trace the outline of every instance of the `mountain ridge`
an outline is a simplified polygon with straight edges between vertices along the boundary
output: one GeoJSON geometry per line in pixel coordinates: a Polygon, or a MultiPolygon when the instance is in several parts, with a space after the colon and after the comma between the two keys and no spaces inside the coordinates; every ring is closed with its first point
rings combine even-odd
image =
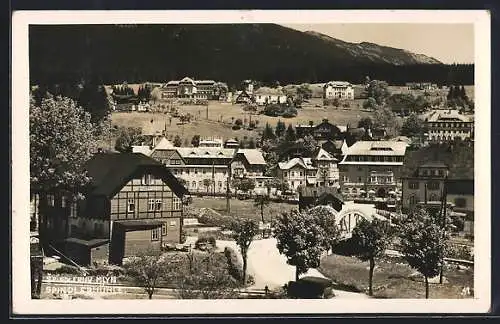
{"type": "Polygon", "coordinates": [[[382,45],[376,43],[365,41],[357,43],[344,41],[325,34],[314,31],[305,31],[306,34],[317,37],[325,41],[334,43],[338,46],[342,46],[353,53],[353,54],[364,55],[369,57],[374,55],[374,52],[378,52],[389,51],[393,54],[391,59],[385,59],[382,57],[377,57],[382,60],[383,60],[387,63],[391,63],[396,65],[413,64],[443,64],[442,62],[432,57],[419,53],[415,53],[408,50],[382,45]],[[357,49],[360,52],[356,52],[357,49]]]}
{"type": "Polygon", "coordinates": [[[272,84],[278,81],[283,83],[322,82],[333,79],[342,79],[352,82],[362,82],[367,75],[392,82],[423,81],[429,78],[442,83],[449,81],[467,83],[463,79],[471,78],[473,67],[460,67],[461,71],[450,74],[451,67],[431,58],[402,50],[376,45],[352,44],[323,35],[320,37],[275,24],[238,24],[170,25],[29,25],[30,80],[31,84],[60,82],[92,78],[105,83],[154,81],[159,82],[181,78],[187,75],[200,79],[212,79],[224,81],[235,85],[246,79],[260,80],[264,83],[272,84]]]}

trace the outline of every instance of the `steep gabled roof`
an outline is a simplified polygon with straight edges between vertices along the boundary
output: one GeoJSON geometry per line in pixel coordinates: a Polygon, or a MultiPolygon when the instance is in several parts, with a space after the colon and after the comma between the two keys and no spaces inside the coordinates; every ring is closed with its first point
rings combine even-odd
{"type": "Polygon", "coordinates": [[[85,168],[91,178],[91,194],[98,195],[103,195],[109,198],[113,197],[136,173],[148,168],[154,170],[156,174],[160,176],[172,190],[176,195],[181,196],[188,193],[187,190],[168,169],[159,162],[141,153],[97,153],[86,163],[85,168]]]}
{"type": "Polygon", "coordinates": [[[262,154],[259,150],[255,149],[238,149],[237,154],[242,154],[248,162],[249,164],[254,165],[266,165],[266,163],[262,154]]]}

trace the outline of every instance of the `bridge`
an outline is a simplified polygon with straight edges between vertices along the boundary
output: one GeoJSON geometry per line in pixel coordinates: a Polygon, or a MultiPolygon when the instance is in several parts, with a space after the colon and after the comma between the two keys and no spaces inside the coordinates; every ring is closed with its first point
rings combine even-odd
{"type": "Polygon", "coordinates": [[[356,227],[357,223],[363,219],[370,221],[375,218],[383,220],[389,220],[387,213],[384,216],[376,209],[374,205],[364,204],[360,204],[352,202],[345,202],[342,207],[340,211],[335,210],[332,206],[317,206],[312,208],[311,210],[322,208],[326,208],[334,217],[336,223],[340,230],[340,240],[346,240],[352,237],[352,230],[356,227]]]}

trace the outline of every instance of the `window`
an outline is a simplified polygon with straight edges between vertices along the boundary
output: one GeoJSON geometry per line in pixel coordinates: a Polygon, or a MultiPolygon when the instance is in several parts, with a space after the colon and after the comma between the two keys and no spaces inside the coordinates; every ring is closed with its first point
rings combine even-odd
{"type": "Polygon", "coordinates": [[[167,224],[165,223],[163,223],[161,228],[162,236],[168,235],[167,234],[167,224]]]}
{"type": "Polygon", "coordinates": [[[159,239],[159,228],[154,228],[153,230],[152,228],[151,237],[151,241],[158,241],[159,239]]]}
{"type": "Polygon", "coordinates": [[[70,206],[71,206],[70,209],[70,217],[74,217],[73,218],[77,217],[77,204],[76,202],[72,202],[70,206]]]}
{"type": "Polygon", "coordinates": [[[67,206],[67,198],[66,196],[62,196],[61,199],[61,207],[64,208],[67,206]]]}
{"type": "Polygon", "coordinates": [[[219,181],[218,184],[219,187],[221,188],[223,185],[222,181],[219,181]]]}
{"type": "Polygon", "coordinates": [[[156,199],[155,201],[155,205],[154,207],[155,211],[161,211],[162,209],[162,199],[156,199]]]}
{"type": "Polygon", "coordinates": [[[435,181],[431,181],[427,183],[427,188],[430,190],[435,190],[439,189],[439,182],[435,181]]]}
{"type": "Polygon", "coordinates": [[[47,202],[48,206],[52,206],[53,207],[55,203],[55,198],[53,194],[47,194],[47,202]]]}
{"type": "Polygon", "coordinates": [[[177,224],[175,220],[171,220],[169,224],[171,227],[177,226],[175,225],[177,224]]]}
{"type": "Polygon", "coordinates": [[[284,172],[284,177],[288,177],[288,173],[286,172],[284,172]]]}
{"type": "Polygon", "coordinates": [[[135,200],[133,199],[128,199],[127,204],[127,211],[130,212],[135,212],[135,200]]]}
{"type": "Polygon", "coordinates": [[[155,205],[155,199],[148,199],[148,211],[154,211],[155,205]]]}
{"type": "Polygon", "coordinates": [[[454,199],[455,206],[459,208],[463,208],[466,207],[466,199],[461,197],[454,199]]]}
{"type": "Polygon", "coordinates": [[[152,181],[152,175],[150,174],[145,174],[142,179],[142,184],[145,185],[150,185],[152,181]]]}
{"type": "Polygon", "coordinates": [[[180,198],[176,197],[174,197],[173,200],[173,210],[180,210],[182,205],[182,202],[180,198]]]}
{"type": "Polygon", "coordinates": [[[415,205],[417,201],[415,196],[411,196],[409,199],[409,204],[410,206],[414,206],[415,205]]]}
{"type": "Polygon", "coordinates": [[[415,181],[410,181],[408,185],[409,189],[419,189],[419,182],[415,181]]]}

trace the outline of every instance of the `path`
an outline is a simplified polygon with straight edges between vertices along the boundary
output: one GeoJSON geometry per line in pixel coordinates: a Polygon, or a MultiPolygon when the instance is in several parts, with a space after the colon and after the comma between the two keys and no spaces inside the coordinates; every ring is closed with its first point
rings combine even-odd
{"type": "MultiPolygon", "coordinates": [[[[267,285],[270,289],[282,287],[286,283],[295,280],[295,267],[286,263],[286,257],[280,254],[276,246],[277,242],[275,238],[263,239],[253,241],[248,252],[248,273],[254,277],[255,283],[250,289],[263,289],[267,285]]],[[[335,296],[342,298],[368,298],[367,294],[335,290],[335,296]]],[[[239,249],[234,241],[227,241],[217,240],[217,250],[222,251],[227,245],[239,252],[239,249]]],[[[301,277],[307,276],[326,277],[315,269],[310,269],[306,274],[301,275],[301,277]]],[[[197,239],[189,237],[188,242],[194,241],[197,239]]],[[[240,259],[242,257],[238,252],[240,259]]]]}

